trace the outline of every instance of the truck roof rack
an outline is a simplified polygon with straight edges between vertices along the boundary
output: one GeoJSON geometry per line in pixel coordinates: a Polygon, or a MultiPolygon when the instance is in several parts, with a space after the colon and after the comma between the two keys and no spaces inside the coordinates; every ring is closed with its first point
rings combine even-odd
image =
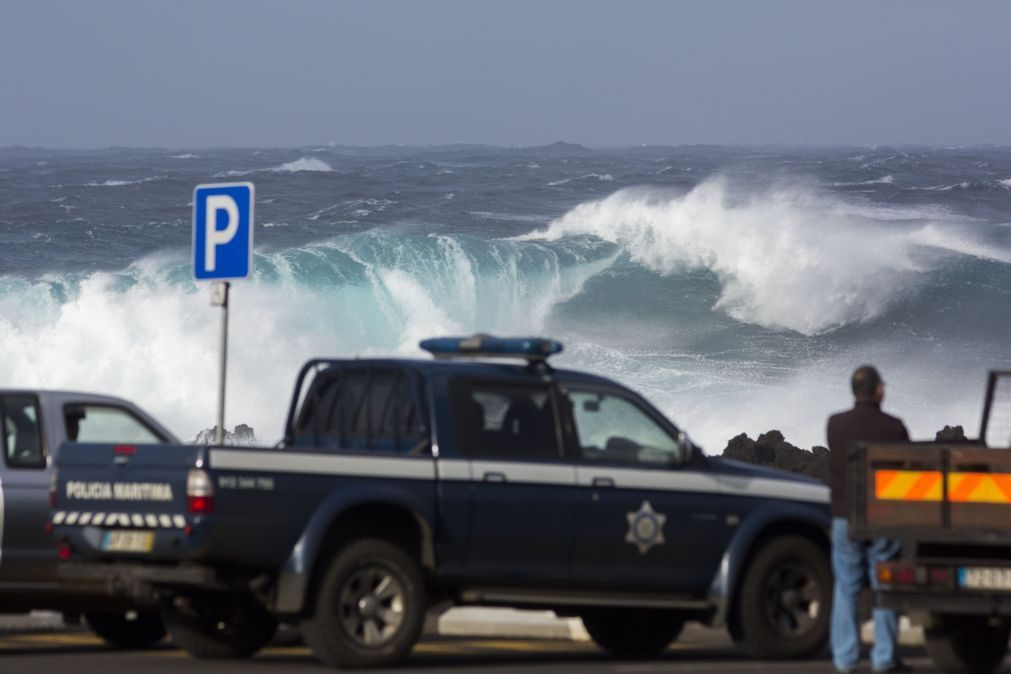
{"type": "Polygon", "coordinates": [[[470,358],[503,358],[522,359],[532,363],[545,363],[550,356],[560,353],[564,349],[560,341],[542,338],[501,338],[488,335],[479,334],[468,337],[446,337],[427,339],[420,342],[420,348],[429,352],[437,359],[470,358]]]}

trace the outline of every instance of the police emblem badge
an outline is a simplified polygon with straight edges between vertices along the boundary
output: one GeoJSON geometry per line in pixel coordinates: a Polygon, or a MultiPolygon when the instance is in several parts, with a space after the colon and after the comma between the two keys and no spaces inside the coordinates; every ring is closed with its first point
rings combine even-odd
{"type": "Polygon", "coordinates": [[[629,526],[625,541],[636,545],[641,555],[645,555],[652,546],[666,543],[663,533],[663,527],[666,521],[666,515],[654,511],[649,501],[644,501],[637,511],[628,512],[626,516],[629,526]]]}

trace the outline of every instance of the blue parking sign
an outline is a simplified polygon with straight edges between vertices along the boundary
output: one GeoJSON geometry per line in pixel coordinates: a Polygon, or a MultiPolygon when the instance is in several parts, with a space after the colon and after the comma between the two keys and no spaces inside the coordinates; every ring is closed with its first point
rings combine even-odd
{"type": "Polygon", "coordinates": [[[199,280],[220,280],[246,278],[252,269],[254,201],[255,193],[254,185],[249,182],[198,185],[194,190],[193,203],[193,262],[194,276],[199,280]]]}

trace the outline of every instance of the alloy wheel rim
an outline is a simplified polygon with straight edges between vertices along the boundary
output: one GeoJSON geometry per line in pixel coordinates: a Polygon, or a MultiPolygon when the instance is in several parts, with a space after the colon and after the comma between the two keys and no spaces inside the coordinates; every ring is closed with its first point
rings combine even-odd
{"type": "Polygon", "coordinates": [[[404,619],[405,595],[402,584],[389,570],[378,565],[371,565],[354,571],[342,586],[338,606],[341,623],[347,635],[358,645],[369,648],[377,648],[388,644],[395,636],[404,619]]]}
{"type": "Polygon", "coordinates": [[[824,603],[822,595],[823,591],[811,569],[800,563],[792,561],[779,564],[770,571],[765,584],[764,603],[766,617],[774,631],[783,636],[790,637],[797,637],[807,634],[816,628],[824,603]]]}

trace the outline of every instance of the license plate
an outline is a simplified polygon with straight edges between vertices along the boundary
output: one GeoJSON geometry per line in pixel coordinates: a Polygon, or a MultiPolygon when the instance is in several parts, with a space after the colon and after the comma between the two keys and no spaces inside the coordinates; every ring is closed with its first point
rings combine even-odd
{"type": "Polygon", "coordinates": [[[152,549],[154,537],[153,532],[147,531],[109,531],[104,533],[101,548],[104,551],[135,552],[148,552],[152,549]]]}
{"type": "Polygon", "coordinates": [[[959,587],[971,589],[978,589],[1011,590],[1011,568],[960,567],[958,573],[959,587]]]}

